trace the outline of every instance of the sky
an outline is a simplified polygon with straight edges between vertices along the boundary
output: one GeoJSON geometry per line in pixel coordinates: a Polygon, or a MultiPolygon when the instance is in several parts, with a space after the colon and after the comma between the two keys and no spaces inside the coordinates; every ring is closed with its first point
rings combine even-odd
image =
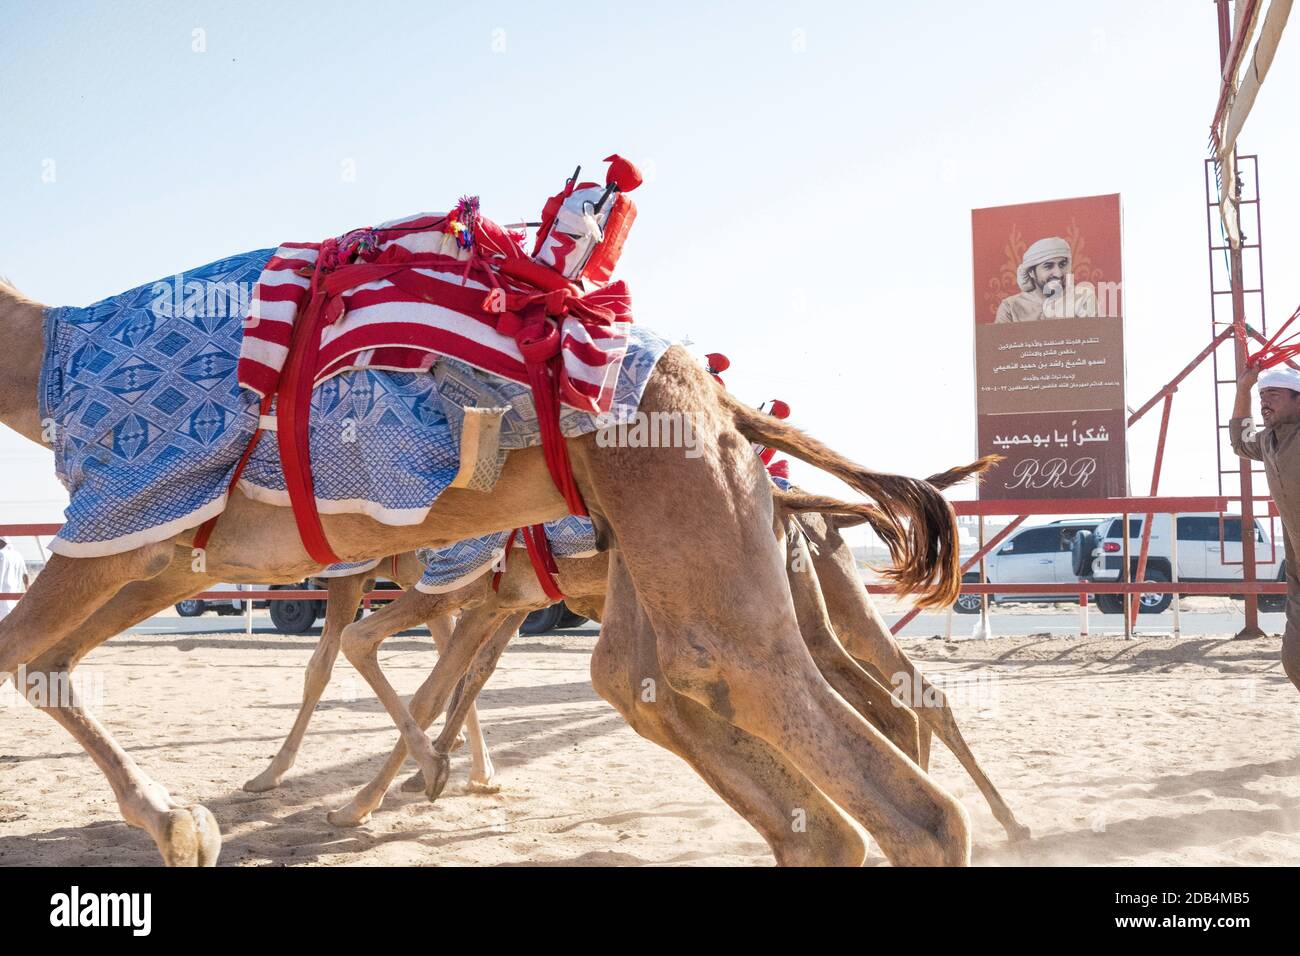
{"type": "MultiPolygon", "coordinates": [[[[1033,2],[799,3],[478,3],[5,3],[0,17],[0,274],[47,305],[81,305],[238,251],[324,237],[417,211],[446,209],[465,193],[480,194],[485,214],[501,222],[533,218],[578,163],[596,180],[613,151],[639,162],[647,175],[618,274],[630,284],[637,322],[731,358],[727,387],[748,402],[784,398],[798,424],[869,468],[922,476],[974,457],[970,209],[1118,191],[1123,205],[1128,405],[1139,407],[1210,340],[1203,159],[1219,76],[1215,8],[1210,0],[1101,1],[1052,9],[1033,2]]],[[[1268,315],[1277,323],[1300,301],[1300,208],[1300,132],[1294,122],[1300,55],[1292,27],[1239,143],[1260,158],[1268,315]]],[[[1216,493],[1212,385],[1208,367],[1185,381],[1174,401],[1161,493],[1216,493]]],[[[49,455],[0,426],[0,522],[59,520],[66,500],[49,455]]],[[[1148,494],[1158,411],[1130,432],[1130,491],[1148,494]]],[[[794,462],[791,477],[812,490],[845,493],[834,480],[794,462]]]]}

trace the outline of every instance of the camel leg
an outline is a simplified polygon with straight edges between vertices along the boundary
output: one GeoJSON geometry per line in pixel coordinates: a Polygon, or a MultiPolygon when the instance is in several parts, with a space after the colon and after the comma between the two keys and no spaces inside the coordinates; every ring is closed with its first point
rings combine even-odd
{"type": "Polygon", "coordinates": [[[75,632],[129,582],[154,578],[171,565],[174,549],[169,541],[108,557],[75,559],[55,554],[12,612],[0,623],[0,681],[9,677],[22,665],[33,660],[75,632]]]}
{"type": "MultiPolygon", "coordinates": [[[[365,822],[380,803],[409,752],[414,755],[429,784],[428,792],[440,792],[447,776],[448,757],[436,755],[424,730],[446,706],[453,692],[478,651],[494,633],[495,629],[470,629],[466,622],[473,620],[479,608],[465,608],[457,625],[476,635],[477,641],[452,639],[430,675],[411,698],[409,711],[372,662],[375,650],[386,635],[433,616],[435,610],[452,606],[454,602],[449,595],[429,595],[409,590],[391,604],[345,630],[343,637],[344,652],[361,672],[360,660],[387,690],[381,698],[399,727],[400,737],[392,752],[374,779],[359,791],[347,805],[327,814],[329,821],[338,826],[358,826],[365,822]]],[[[509,612],[496,612],[502,620],[509,612]]]]}
{"type": "MultiPolygon", "coordinates": [[[[411,590],[370,616],[347,625],[342,634],[342,648],[346,657],[369,684],[397,726],[408,748],[429,780],[437,776],[438,760],[424,731],[412,716],[406,704],[385,676],[377,660],[378,648],[386,638],[403,629],[428,620],[447,609],[449,594],[434,595],[411,590]]],[[[445,659],[440,655],[439,666],[445,659]]]]}
{"type": "MultiPolygon", "coordinates": [[[[496,792],[499,788],[493,784],[494,768],[479,721],[475,702],[482,687],[495,668],[497,660],[504,649],[504,642],[495,652],[489,663],[483,664],[484,655],[492,653],[492,645],[485,647],[476,658],[451,704],[444,728],[434,746],[435,753],[450,753],[458,747],[462,734],[467,734],[470,749],[471,767],[468,785],[471,790],[486,793],[496,792]]],[[[450,620],[445,616],[436,622],[430,621],[428,625],[438,647],[440,659],[445,653],[454,633],[450,620]]],[[[401,789],[406,790],[411,781],[407,781],[401,789]]],[[[422,774],[417,773],[416,777],[422,783],[422,774]]],[[[415,789],[425,790],[422,785],[415,789]]]]}
{"type": "Polygon", "coordinates": [[[245,791],[257,793],[268,791],[278,787],[295,762],[298,751],[315,709],[330,680],[344,628],[354,620],[368,581],[368,573],[329,579],[326,621],[320,640],[310,659],[304,676],[303,699],[291,730],[267,768],[242,786],[245,791]]]}
{"type": "MultiPolygon", "coordinates": [[[[870,832],[892,862],[923,865],[969,863],[970,827],[964,808],[840,697],[817,670],[800,634],[780,551],[773,536],[773,504],[767,481],[748,444],[711,418],[704,405],[693,426],[703,445],[719,453],[691,458],[672,448],[608,447],[593,455],[595,440],[571,443],[587,473],[600,511],[607,517],[657,638],[660,664],[672,687],[783,753],[808,779],[870,832]],[[661,516],[673,513],[676,526],[708,529],[708,534],[684,548],[666,533],[661,516]]],[[[667,394],[675,386],[668,375],[657,375],[646,390],[642,411],[681,407],[683,399],[667,394]]]]}
{"type": "Polygon", "coordinates": [[[804,557],[787,566],[787,576],[801,634],[817,668],[830,685],[863,717],[879,730],[904,753],[919,764],[920,746],[917,715],[904,705],[846,652],[835,635],[830,623],[815,567],[804,557]]]}
{"type": "Polygon", "coordinates": [[[921,722],[918,727],[918,754],[917,761],[922,770],[928,771],[931,751],[933,732],[931,728],[927,723],[921,722]]]}
{"type": "Polygon", "coordinates": [[[956,718],[943,692],[932,684],[896,641],[876,607],[868,599],[865,614],[854,614],[861,626],[843,630],[847,652],[888,686],[908,688],[910,695],[919,686],[922,699],[910,703],[921,723],[922,767],[928,767],[931,731],[947,746],[975,783],[1012,843],[1030,838],[1030,829],[1020,823],[996,787],[984,771],[965,740],[956,718]]]}
{"type": "MultiPolygon", "coordinates": [[[[469,721],[475,714],[474,702],[493,672],[506,646],[513,638],[529,611],[520,611],[512,614],[499,624],[488,624],[492,631],[490,639],[478,652],[462,677],[451,699],[443,729],[434,744],[434,751],[440,758],[451,752],[455,738],[462,724],[469,726],[469,721]]],[[[426,792],[431,800],[437,799],[445,785],[445,779],[435,791],[427,786],[423,771],[418,771],[401,784],[402,792],[426,792]]],[[[499,616],[481,610],[478,616],[469,611],[465,633],[458,631],[451,636],[453,641],[458,633],[465,640],[475,640],[468,633],[468,629],[479,626],[479,620],[499,620],[499,616]]],[[[494,792],[499,789],[491,784],[490,775],[485,785],[472,769],[469,785],[470,789],[479,792],[494,792]]],[[[432,716],[424,709],[417,717],[423,728],[432,723],[432,716]]],[[[485,758],[488,754],[480,735],[479,739],[485,758]]],[[[490,760],[486,766],[491,773],[490,760]]]]}
{"type": "MultiPolygon", "coordinates": [[[[28,685],[37,676],[38,685],[58,692],[35,704],[65,728],[82,746],[108,779],[126,823],[149,832],[167,865],[215,865],[221,848],[220,830],[213,815],[202,805],[184,805],[173,799],[163,787],[151,780],[79,701],[70,676],[77,663],[96,646],[151,615],[204,588],[210,579],[190,570],[187,556],[179,557],[157,577],[130,583],[97,609],[84,625],[55,643],[25,667],[28,685]]],[[[75,605],[67,594],[59,604],[60,609],[75,605]]],[[[37,613],[44,611],[35,585],[29,595],[37,593],[37,613]]],[[[37,583],[49,573],[49,565],[37,583]]],[[[61,575],[50,578],[52,585],[61,575]]]]}
{"type": "Polygon", "coordinates": [[[592,684],[599,694],[622,714],[636,733],[684,759],[719,796],[756,828],[771,848],[778,865],[861,865],[866,849],[862,835],[845,816],[779,753],[761,740],[717,717],[703,706],[673,690],[658,664],[655,634],[638,602],[624,563],[611,553],[610,586],[599,640],[591,660],[592,684]]]}

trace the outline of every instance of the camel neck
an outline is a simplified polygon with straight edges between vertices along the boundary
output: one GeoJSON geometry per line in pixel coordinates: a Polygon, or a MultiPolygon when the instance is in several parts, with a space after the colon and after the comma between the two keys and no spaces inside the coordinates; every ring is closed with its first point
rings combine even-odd
{"type": "Polygon", "coordinates": [[[43,306],[25,298],[10,288],[0,284],[0,421],[33,441],[41,441],[38,400],[39,378],[43,354],[43,327],[45,310],[43,306]]]}

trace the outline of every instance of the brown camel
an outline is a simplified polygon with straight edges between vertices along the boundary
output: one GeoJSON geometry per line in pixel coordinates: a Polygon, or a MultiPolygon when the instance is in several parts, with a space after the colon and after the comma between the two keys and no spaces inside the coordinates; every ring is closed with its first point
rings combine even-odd
{"type": "MultiPolygon", "coordinates": [[[[422,615],[427,622],[447,621],[454,612],[468,614],[450,636],[449,641],[469,641],[478,650],[452,702],[445,727],[433,748],[443,770],[462,723],[475,734],[473,703],[514,630],[504,631],[504,641],[490,641],[503,621],[543,608],[551,603],[521,549],[516,549],[500,580],[499,590],[493,590],[489,573],[455,590],[440,594],[407,593],[368,618],[364,625],[346,630],[354,620],[369,572],[329,580],[328,615],[321,641],[308,668],[302,705],[288,738],[266,771],[245,785],[245,789],[264,790],[276,786],[291,766],[313,710],[327,681],[342,638],[351,647],[365,648],[376,635],[382,640],[408,626],[408,622],[422,615]]],[[[833,686],[853,707],[914,761],[919,755],[919,724],[911,710],[900,706],[876,678],[860,669],[838,644],[808,641],[816,662],[833,686]]],[[[568,604],[593,620],[601,620],[609,558],[604,553],[585,558],[556,558],[559,580],[568,604]]],[[[401,556],[392,575],[407,589],[420,577],[420,563],[413,553],[401,556]]],[[[491,766],[487,753],[477,759],[470,783],[474,784],[479,766],[491,766]]],[[[403,789],[425,790],[419,773],[403,789]]],[[[440,660],[446,654],[447,640],[439,641],[440,660]]],[[[820,611],[800,608],[800,618],[820,611]]]]}
{"type": "MultiPolygon", "coordinates": [[[[808,435],[747,408],[724,393],[682,348],[670,348],[657,363],[641,401],[641,412],[691,417],[698,457],[667,447],[599,447],[594,434],[566,441],[576,480],[604,540],[619,549],[608,597],[616,608],[614,633],[653,643],[664,684],[740,732],[752,735],[872,834],[890,861],[902,864],[968,864],[970,827],[963,807],[836,693],[818,671],[804,644],[784,572],[782,551],[772,539],[773,507],[767,476],[750,450],[755,441],[822,467],[875,500],[888,527],[895,583],[930,605],[947,605],[959,589],[955,515],[939,493],[924,482],[854,466],[808,435]]],[[[257,503],[236,491],[209,542],[201,572],[191,570],[193,531],[113,556],[75,559],[55,555],[18,606],[0,625],[0,681],[22,668],[50,684],[100,642],[214,581],[291,583],[320,570],[301,544],[291,510],[257,503]]],[[[453,487],[441,495],[419,525],[393,527],[359,514],[321,516],[325,534],[342,561],[360,561],[558,518],[567,510],[547,471],[541,447],[511,453],[491,494],[453,487]]],[[[169,865],[215,864],[221,843],[217,822],[205,807],[178,802],[143,772],[75,698],[68,707],[36,701],[84,747],[107,777],[126,821],[149,832],[169,865]]],[[[44,349],[41,306],[0,289],[0,421],[39,441],[36,382],[44,349]]],[[[400,700],[385,699],[431,781],[435,764],[427,739],[400,700]]],[[[383,679],[371,657],[353,651],[366,676],[383,679]]]]}
{"type": "MultiPolygon", "coordinates": [[[[267,768],[242,786],[247,792],[264,792],[277,788],[293,765],[313,712],[329,681],[339,648],[339,638],[345,626],[353,620],[376,571],[328,578],[328,595],[326,616],[321,638],[305,670],[302,703],[290,732],[267,768]]],[[[481,792],[493,791],[494,768],[480,726],[476,709],[471,701],[465,712],[464,729],[470,749],[471,763],[469,788],[481,792]]],[[[383,561],[379,569],[404,588],[410,589],[420,577],[422,566],[413,551],[383,561]]],[[[430,632],[440,655],[445,653],[455,625],[453,614],[432,615],[423,622],[430,632]]]]}
{"type": "MultiPolygon", "coordinates": [[[[1028,837],[1028,829],[1020,825],[967,747],[945,697],[920,674],[920,685],[930,692],[917,701],[926,747],[919,748],[914,710],[896,700],[883,707],[884,685],[894,683],[901,690],[914,688],[920,672],[894,640],[861,584],[856,562],[837,529],[872,518],[871,510],[818,496],[776,491],[782,530],[797,548],[786,565],[804,639],[821,673],[852,706],[902,750],[926,768],[931,727],[953,751],[980,788],[1013,842],[1028,837]],[[836,603],[829,613],[834,632],[819,624],[826,616],[817,571],[835,585],[828,588],[836,603]],[[841,640],[847,636],[853,642],[857,664],[845,653],[841,640]],[[815,567],[807,568],[809,551],[815,567]],[[800,508],[814,509],[798,516],[800,508]]],[[[527,614],[551,603],[522,554],[507,566],[499,594],[492,591],[485,576],[457,591],[444,595],[407,595],[354,628],[348,638],[364,648],[375,635],[389,636],[417,616],[444,612],[448,606],[483,607],[452,634],[452,642],[469,641],[478,651],[453,696],[444,728],[433,746],[443,781],[455,736],[514,631],[501,624],[522,619],[505,613],[527,614]]],[[[608,569],[608,554],[582,559],[558,559],[559,577],[568,602],[592,619],[600,621],[608,569]]],[[[348,806],[330,815],[340,826],[363,823],[382,799],[407,749],[400,740],[386,769],[348,806]]],[[[644,718],[633,724],[643,736],[692,761],[657,724],[647,724],[644,718]]],[[[329,601],[335,601],[334,586],[347,603],[338,618],[343,627],[352,620],[358,600],[333,584],[329,601]]],[[[402,784],[404,792],[427,790],[434,799],[442,787],[427,788],[421,771],[402,784]]],[[[964,471],[955,470],[929,479],[941,488],[966,476],[964,471]]],[[[299,734],[310,712],[307,700],[294,729],[299,734]]],[[[427,727],[435,713],[426,709],[418,717],[421,727],[427,727]]],[[[725,790],[718,790],[730,804],[737,805],[725,790]]]]}

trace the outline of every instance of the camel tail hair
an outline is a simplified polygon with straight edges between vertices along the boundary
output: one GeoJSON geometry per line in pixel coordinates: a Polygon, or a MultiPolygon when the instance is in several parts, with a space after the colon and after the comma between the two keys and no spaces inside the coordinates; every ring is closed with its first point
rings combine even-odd
{"type": "Polygon", "coordinates": [[[951,506],[935,486],[923,480],[873,471],[846,459],[816,439],[778,419],[745,406],[729,394],[720,390],[720,397],[732,415],[735,426],[748,439],[787,453],[836,477],[878,504],[879,526],[888,530],[880,536],[889,549],[894,566],[883,572],[898,593],[918,593],[918,607],[945,607],[954,602],[960,589],[959,549],[956,516],[951,506]]]}

